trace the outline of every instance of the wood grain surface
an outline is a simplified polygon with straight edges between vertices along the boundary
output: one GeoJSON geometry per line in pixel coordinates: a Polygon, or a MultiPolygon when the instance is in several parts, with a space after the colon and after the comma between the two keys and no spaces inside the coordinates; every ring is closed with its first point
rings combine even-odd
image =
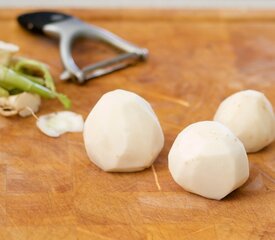
{"type": "MultiPolygon", "coordinates": [[[[243,89],[254,89],[263,91],[275,107],[275,11],[228,11],[130,10],[64,10],[86,21],[105,28],[151,51],[148,61],[104,77],[93,80],[82,86],[61,82],[58,77],[62,70],[57,41],[39,36],[32,35],[20,28],[14,18],[25,10],[1,9],[0,14],[0,39],[17,44],[21,47],[20,55],[44,61],[49,65],[57,83],[57,89],[67,94],[73,101],[72,110],[86,116],[103,93],[119,88],[136,92],[149,101],[157,113],[165,134],[165,147],[154,164],[155,170],[161,189],[158,189],[152,168],[136,173],[104,173],[88,160],[83,144],[82,134],[67,134],[57,139],[49,138],[36,129],[34,118],[6,118],[0,117],[0,240],[52,240],[59,239],[74,240],[95,239],[99,240],[114,239],[124,240],[137,239],[201,239],[242,240],[275,239],[275,143],[258,153],[249,155],[250,169],[250,177],[245,185],[220,201],[209,200],[185,191],[173,181],[167,167],[167,155],[176,135],[187,125],[200,120],[210,120],[221,101],[230,94],[243,89]]],[[[111,54],[108,48],[84,40],[75,46],[74,54],[81,66],[111,54]]],[[[62,110],[62,107],[56,100],[44,101],[39,114],[62,110]]]]}

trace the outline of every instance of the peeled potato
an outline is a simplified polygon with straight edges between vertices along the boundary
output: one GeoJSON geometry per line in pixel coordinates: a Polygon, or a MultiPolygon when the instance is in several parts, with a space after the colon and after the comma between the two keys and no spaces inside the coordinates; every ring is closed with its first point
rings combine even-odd
{"type": "Polygon", "coordinates": [[[239,187],[248,179],[249,173],[249,167],[247,155],[244,146],[230,130],[218,122],[210,121],[206,121],[202,122],[198,122],[190,125],[181,132],[177,137],[169,153],[168,160],[168,166],[174,180],[187,191],[200,195],[207,198],[219,200],[223,198],[231,192],[239,187]]]}
{"type": "Polygon", "coordinates": [[[271,143],[275,138],[275,116],[271,104],[268,100],[263,93],[257,91],[251,90],[247,90],[245,91],[241,91],[234,94],[225,99],[220,105],[213,119],[223,124],[229,128],[243,143],[245,147],[247,152],[256,152],[260,150],[271,143]]]}
{"type": "Polygon", "coordinates": [[[84,126],[84,141],[86,150],[89,157],[92,162],[105,171],[118,172],[128,172],[139,171],[149,167],[154,161],[162,149],[164,144],[164,136],[157,117],[154,112],[149,103],[138,95],[134,93],[122,90],[116,90],[104,94],[91,111],[86,120],[84,126]]]}

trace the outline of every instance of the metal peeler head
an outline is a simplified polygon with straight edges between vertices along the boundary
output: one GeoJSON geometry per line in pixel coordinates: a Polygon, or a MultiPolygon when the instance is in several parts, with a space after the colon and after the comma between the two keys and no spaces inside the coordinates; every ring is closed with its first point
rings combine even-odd
{"type": "Polygon", "coordinates": [[[137,63],[137,62],[146,60],[148,56],[148,50],[144,48],[140,48],[130,43],[116,35],[106,30],[93,25],[87,24],[72,16],[57,12],[34,12],[32,13],[27,13],[19,16],[17,20],[22,27],[34,33],[41,33],[46,35],[60,38],[60,51],[61,57],[65,70],[60,77],[63,80],[68,80],[70,79],[75,80],[79,83],[83,83],[87,80],[107,74],[137,63]],[[71,52],[74,41],[80,37],[82,37],[103,42],[117,49],[122,53],[111,59],[104,60],[90,65],[80,69],[75,62],[71,52]]]}

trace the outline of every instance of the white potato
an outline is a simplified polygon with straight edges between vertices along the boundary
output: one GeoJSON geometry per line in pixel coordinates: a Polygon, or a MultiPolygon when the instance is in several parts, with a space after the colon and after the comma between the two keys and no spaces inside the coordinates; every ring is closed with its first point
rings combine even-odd
{"type": "Polygon", "coordinates": [[[249,173],[249,167],[247,155],[244,146],[230,130],[218,122],[210,121],[204,121],[192,124],[183,130],[177,137],[169,153],[168,160],[168,166],[174,180],[187,191],[203,196],[207,198],[220,200],[234,190],[239,187],[248,179],[249,173]]]}
{"type": "Polygon", "coordinates": [[[271,143],[275,138],[275,118],[271,103],[268,100],[263,93],[257,91],[251,90],[247,90],[245,91],[241,91],[234,94],[225,99],[220,105],[214,117],[214,120],[220,122],[229,128],[243,143],[245,147],[247,152],[256,152],[260,150],[271,143]]]}
{"type": "Polygon", "coordinates": [[[122,90],[116,90],[104,94],[91,111],[86,120],[84,126],[84,140],[87,153],[91,161],[95,163],[99,167],[105,171],[120,172],[130,172],[142,170],[150,166],[159,154],[164,144],[164,136],[157,117],[154,112],[149,103],[135,93],[122,90]]]}

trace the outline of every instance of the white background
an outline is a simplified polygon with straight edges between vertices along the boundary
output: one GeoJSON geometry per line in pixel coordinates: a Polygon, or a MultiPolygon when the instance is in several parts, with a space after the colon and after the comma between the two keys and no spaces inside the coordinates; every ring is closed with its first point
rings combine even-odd
{"type": "Polygon", "coordinates": [[[275,0],[0,0],[0,7],[56,7],[60,6],[69,7],[74,7],[105,8],[166,8],[275,8],[275,0]]]}

